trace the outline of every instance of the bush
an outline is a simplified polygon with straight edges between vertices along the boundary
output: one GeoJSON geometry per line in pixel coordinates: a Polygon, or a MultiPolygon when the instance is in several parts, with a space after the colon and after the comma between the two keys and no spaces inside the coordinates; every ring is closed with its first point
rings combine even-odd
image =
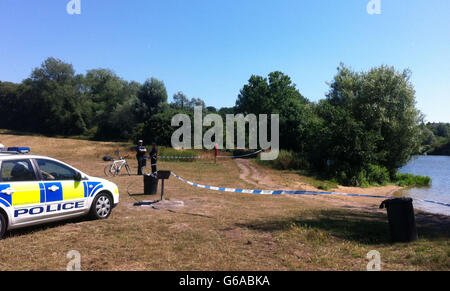
{"type": "Polygon", "coordinates": [[[388,169],[382,166],[374,165],[370,164],[367,169],[367,181],[371,184],[385,185],[390,182],[390,175],[388,169]]]}
{"type": "Polygon", "coordinates": [[[367,173],[365,170],[361,170],[356,177],[356,180],[352,181],[352,185],[365,188],[370,186],[370,183],[367,178],[367,173]]]}
{"type": "Polygon", "coordinates": [[[349,172],[342,170],[336,173],[330,171],[329,175],[336,178],[340,184],[347,186],[366,187],[372,186],[387,185],[391,181],[390,176],[389,170],[385,167],[379,165],[369,164],[369,165],[356,172],[349,172]]]}
{"type": "Polygon", "coordinates": [[[397,181],[395,181],[397,185],[402,187],[409,186],[428,186],[431,184],[432,180],[430,177],[417,175],[407,174],[397,174],[395,180],[397,181]]]}
{"type": "Polygon", "coordinates": [[[268,165],[274,168],[280,170],[289,170],[308,169],[309,167],[308,163],[306,161],[300,154],[289,151],[281,150],[277,159],[272,161],[265,161],[257,160],[262,164],[268,165]]]}

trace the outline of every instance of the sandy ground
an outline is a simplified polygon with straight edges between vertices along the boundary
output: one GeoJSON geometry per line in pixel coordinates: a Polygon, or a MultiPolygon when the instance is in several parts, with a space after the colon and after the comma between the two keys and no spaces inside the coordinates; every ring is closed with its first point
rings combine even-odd
{"type": "MultiPolygon", "coordinates": [[[[250,184],[252,184],[260,190],[298,190],[323,192],[323,191],[305,183],[298,182],[298,174],[283,173],[281,176],[270,169],[257,166],[251,160],[237,159],[235,161],[240,170],[240,178],[250,184]],[[260,187],[266,187],[263,189],[260,187]]],[[[336,206],[358,210],[381,211],[377,208],[383,200],[373,198],[337,196],[308,196],[309,198],[330,203],[336,206]]],[[[339,186],[335,189],[331,189],[331,192],[340,193],[345,193],[369,195],[390,196],[395,195],[396,192],[403,188],[393,185],[387,185],[389,186],[365,188],[339,186]]],[[[295,199],[296,196],[291,197],[295,199]]]]}
{"type": "MultiPolygon", "coordinates": [[[[235,161],[240,171],[240,178],[250,184],[254,185],[259,190],[294,190],[315,191],[321,192],[323,191],[305,183],[298,182],[298,174],[284,173],[281,176],[278,171],[259,166],[250,160],[244,159],[236,159],[235,161]]],[[[346,209],[362,211],[368,211],[374,213],[385,213],[386,209],[380,209],[379,206],[384,199],[359,197],[341,196],[308,196],[309,199],[320,201],[338,207],[346,209]]],[[[336,189],[330,189],[330,192],[341,193],[384,196],[394,196],[404,188],[394,185],[386,185],[388,186],[366,188],[338,186],[336,189]]],[[[450,217],[444,215],[432,214],[416,209],[416,221],[442,228],[450,227],[450,217]]],[[[299,199],[295,196],[290,196],[291,199],[299,199]]]]}

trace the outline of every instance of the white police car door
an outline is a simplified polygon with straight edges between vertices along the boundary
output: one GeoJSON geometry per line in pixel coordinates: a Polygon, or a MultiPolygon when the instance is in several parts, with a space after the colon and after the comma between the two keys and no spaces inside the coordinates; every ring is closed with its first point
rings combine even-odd
{"type": "Polygon", "coordinates": [[[30,160],[28,159],[21,159],[19,160],[6,160],[1,162],[0,181],[0,202],[7,206],[10,211],[10,215],[13,219],[12,223],[16,224],[41,219],[45,214],[45,192],[43,184],[38,181],[35,170],[30,160]]]}
{"type": "Polygon", "coordinates": [[[61,163],[52,160],[42,159],[36,159],[36,163],[45,187],[46,205],[46,212],[49,217],[83,212],[87,207],[86,199],[87,195],[87,184],[83,181],[76,181],[75,178],[77,171],[61,163]]]}

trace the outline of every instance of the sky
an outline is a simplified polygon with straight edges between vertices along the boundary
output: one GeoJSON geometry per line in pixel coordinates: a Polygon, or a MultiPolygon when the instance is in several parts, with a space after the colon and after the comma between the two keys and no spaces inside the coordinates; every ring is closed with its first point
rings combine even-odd
{"type": "Polygon", "coordinates": [[[399,70],[410,69],[413,74],[411,80],[416,90],[417,106],[431,122],[450,122],[450,0],[381,0],[381,14],[369,14],[366,7],[370,0],[166,0],[162,1],[146,0],[121,1],[115,0],[81,0],[81,14],[67,14],[66,7],[70,0],[0,0],[0,81],[21,82],[48,57],[55,57],[72,64],[77,73],[86,73],[88,69],[109,68],[125,80],[143,82],[152,76],[165,82],[170,99],[175,92],[182,91],[189,97],[203,98],[208,106],[223,107],[234,106],[239,91],[253,74],[265,76],[276,69],[290,76],[301,93],[312,101],[324,99],[338,66],[342,62],[357,71],[366,71],[375,66],[390,65],[399,70]]]}

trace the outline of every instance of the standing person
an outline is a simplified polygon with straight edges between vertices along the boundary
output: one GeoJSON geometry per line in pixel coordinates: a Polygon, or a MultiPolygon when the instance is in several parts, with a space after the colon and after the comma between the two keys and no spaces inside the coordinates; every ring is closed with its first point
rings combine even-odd
{"type": "Polygon", "coordinates": [[[138,147],[137,145],[136,152],[137,152],[136,156],[138,163],[138,175],[143,175],[142,169],[145,165],[145,156],[147,152],[147,150],[145,146],[143,144],[143,140],[139,140],[138,143],[138,147]]]}
{"type": "Polygon", "coordinates": [[[4,151],[5,149],[4,150],[4,146],[0,141],[0,151],[4,151]]]}
{"type": "Polygon", "coordinates": [[[153,141],[152,145],[152,149],[150,153],[150,157],[151,163],[152,173],[158,172],[157,171],[157,162],[158,152],[155,141],[154,143],[153,141]]]}

